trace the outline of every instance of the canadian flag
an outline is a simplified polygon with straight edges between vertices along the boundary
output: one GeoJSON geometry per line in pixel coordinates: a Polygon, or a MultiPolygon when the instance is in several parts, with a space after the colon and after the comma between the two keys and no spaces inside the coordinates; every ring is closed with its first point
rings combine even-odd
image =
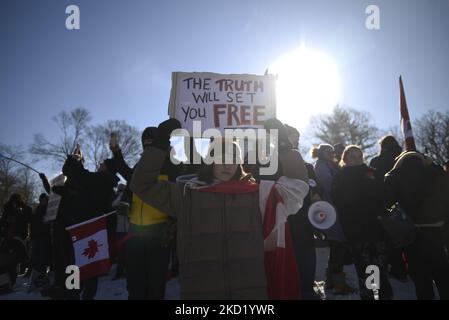
{"type": "Polygon", "coordinates": [[[263,215],[263,227],[265,258],[265,266],[267,282],[268,299],[300,299],[300,276],[298,272],[291,234],[287,219],[289,215],[297,213],[303,205],[303,201],[309,191],[309,186],[304,182],[300,180],[288,178],[283,176],[277,182],[271,181],[261,181],[259,192],[260,207],[263,215]]]}
{"type": "Polygon", "coordinates": [[[65,228],[69,232],[71,236],[73,244],[76,264],[80,270],[80,279],[81,281],[108,273],[111,266],[109,256],[109,251],[106,218],[108,214],[65,228]]]}
{"type": "Polygon", "coordinates": [[[404,137],[405,143],[405,147],[406,151],[415,151],[416,149],[415,142],[411,125],[407,104],[401,75],[399,78],[400,92],[400,105],[401,125],[401,129],[404,137]]]}

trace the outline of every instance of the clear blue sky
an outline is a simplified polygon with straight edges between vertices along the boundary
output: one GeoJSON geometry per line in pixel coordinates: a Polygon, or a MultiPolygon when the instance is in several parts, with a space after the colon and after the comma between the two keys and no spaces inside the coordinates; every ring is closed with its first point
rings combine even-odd
{"type": "Polygon", "coordinates": [[[251,73],[260,74],[281,55],[298,47],[301,40],[309,47],[324,52],[337,63],[342,81],[342,103],[357,109],[370,111],[379,127],[385,128],[398,124],[398,74],[403,75],[411,118],[416,118],[429,109],[449,110],[449,0],[420,1],[400,0],[287,1],[279,0],[200,1],[88,0],[0,0],[0,142],[28,146],[34,133],[43,132],[47,137],[57,135],[57,129],[50,117],[62,111],[82,106],[90,110],[95,124],[111,119],[122,119],[141,129],[149,125],[154,125],[166,118],[172,71],[206,71],[222,73],[251,73]],[[65,7],[70,4],[78,5],[81,12],[81,30],[71,31],[65,29],[65,7]],[[370,31],[365,28],[365,9],[370,3],[380,6],[380,31],[370,31]]]}

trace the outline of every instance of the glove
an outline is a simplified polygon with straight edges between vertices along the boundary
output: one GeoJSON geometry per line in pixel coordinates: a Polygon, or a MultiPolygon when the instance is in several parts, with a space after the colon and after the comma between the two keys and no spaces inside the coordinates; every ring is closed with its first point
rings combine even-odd
{"type": "Polygon", "coordinates": [[[173,118],[171,118],[159,124],[157,131],[157,136],[150,145],[153,147],[158,148],[165,151],[169,149],[170,145],[170,134],[176,129],[181,128],[181,125],[179,121],[173,118]]]}
{"type": "Polygon", "coordinates": [[[46,181],[47,179],[44,173],[39,173],[39,176],[41,180],[46,181]]]}
{"type": "Polygon", "coordinates": [[[275,118],[265,120],[264,127],[267,130],[277,129],[278,135],[278,151],[280,154],[285,153],[291,150],[293,147],[291,143],[288,138],[288,134],[287,129],[282,123],[282,122],[275,118]]]}

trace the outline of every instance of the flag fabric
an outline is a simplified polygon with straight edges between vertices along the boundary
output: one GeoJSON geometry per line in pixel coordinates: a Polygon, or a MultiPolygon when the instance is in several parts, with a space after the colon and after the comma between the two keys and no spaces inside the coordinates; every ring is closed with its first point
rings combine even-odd
{"type": "Polygon", "coordinates": [[[275,181],[269,181],[263,180],[259,184],[249,181],[234,181],[224,182],[211,186],[197,188],[202,192],[214,192],[219,193],[234,194],[259,192],[259,205],[262,217],[263,225],[264,244],[265,258],[264,259],[267,283],[267,290],[269,299],[300,299],[300,293],[299,288],[300,283],[290,230],[287,223],[287,219],[289,215],[298,213],[303,204],[304,198],[308,195],[309,187],[306,183],[300,180],[288,178],[284,176],[275,181]]]}
{"type": "Polygon", "coordinates": [[[80,268],[80,279],[81,281],[85,280],[108,273],[111,266],[110,262],[106,215],[105,215],[71,226],[65,229],[71,234],[75,257],[75,264],[80,268]]]}
{"type": "Polygon", "coordinates": [[[307,196],[309,189],[308,185],[304,181],[282,177],[277,182],[271,181],[261,181],[259,196],[261,210],[263,217],[263,227],[265,258],[265,265],[267,284],[268,298],[277,300],[284,299],[300,299],[300,276],[298,270],[289,226],[287,220],[288,216],[292,214],[297,214],[303,204],[303,200],[307,196]]]}
{"type": "Polygon", "coordinates": [[[225,193],[226,194],[236,194],[251,193],[259,191],[259,185],[251,180],[230,180],[232,181],[222,182],[216,184],[200,188],[198,188],[199,193],[200,192],[225,193]]]}
{"type": "Polygon", "coordinates": [[[399,78],[400,90],[400,105],[401,125],[401,129],[404,137],[405,143],[405,147],[406,151],[416,151],[416,147],[411,125],[408,109],[406,101],[404,89],[401,75],[399,78]]]}

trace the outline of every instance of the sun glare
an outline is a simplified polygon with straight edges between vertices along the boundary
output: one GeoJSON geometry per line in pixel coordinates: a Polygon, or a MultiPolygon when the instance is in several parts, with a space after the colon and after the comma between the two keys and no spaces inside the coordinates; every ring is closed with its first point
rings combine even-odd
{"type": "Polygon", "coordinates": [[[328,112],[339,102],[340,96],[340,82],[337,67],[331,58],[321,52],[310,49],[303,46],[279,58],[270,68],[270,73],[277,75],[276,87],[277,103],[277,117],[284,122],[294,126],[303,131],[309,123],[311,116],[328,112]]]}

